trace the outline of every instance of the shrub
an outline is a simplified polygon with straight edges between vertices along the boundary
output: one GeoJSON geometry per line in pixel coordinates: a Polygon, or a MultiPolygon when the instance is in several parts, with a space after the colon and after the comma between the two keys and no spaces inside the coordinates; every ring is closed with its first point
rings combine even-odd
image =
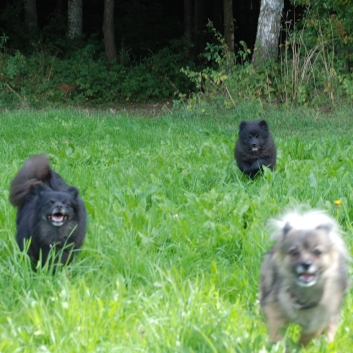
{"type": "Polygon", "coordinates": [[[108,62],[103,54],[97,52],[96,45],[90,44],[77,50],[62,58],[44,50],[38,51],[29,56],[25,56],[17,51],[13,56],[5,53],[0,53],[0,66],[1,70],[0,85],[2,92],[2,100],[6,100],[9,93],[15,94],[21,100],[25,99],[28,103],[43,104],[47,102],[58,102],[63,100],[67,102],[100,104],[131,101],[136,102],[165,99],[172,97],[177,92],[190,92],[193,85],[180,71],[181,66],[188,62],[187,48],[183,46],[183,42],[177,42],[146,58],[142,62],[129,64],[108,62]]]}
{"type": "Polygon", "coordinates": [[[320,19],[312,16],[291,28],[286,29],[287,38],[280,51],[279,60],[269,60],[254,68],[251,62],[251,53],[244,42],[240,42],[241,46],[236,56],[229,53],[222,36],[213,27],[209,22],[209,28],[215,39],[215,43],[207,43],[204,56],[209,62],[209,66],[199,71],[183,68],[182,72],[195,84],[198,91],[189,101],[191,105],[201,99],[220,103],[228,107],[233,107],[240,101],[244,99],[291,104],[297,104],[314,106],[335,105],[337,100],[352,97],[353,80],[346,62],[345,53],[336,49],[338,44],[343,42],[335,34],[334,25],[336,20],[333,16],[320,19]]]}

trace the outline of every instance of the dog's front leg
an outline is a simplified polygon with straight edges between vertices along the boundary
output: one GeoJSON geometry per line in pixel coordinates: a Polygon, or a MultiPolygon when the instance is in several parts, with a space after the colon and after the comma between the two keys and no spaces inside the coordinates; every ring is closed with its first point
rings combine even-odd
{"type": "Polygon", "coordinates": [[[328,343],[333,342],[338,326],[339,319],[339,315],[334,315],[331,319],[328,325],[327,330],[327,334],[326,332],[327,338],[328,343]]]}
{"type": "Polygon", "coordinates": [[[324,329],[320,329],[311,333],[306,333],[302,332],[300,338],[298,342],[298,345],[301,345],[305,346],[310,343],[311,340],[323,333],[324,329]]]}
{"type": "Polygon", "coordinates": [[[275,308],[269,305],[264,307],[264,311],[267,318],[268,329],[269,331],[270,341],[271,343],[275,343],[279,341],[283,338],[280,332],[280,329],[284,327],[286,323],[284,319],[276,314],[278,313],[278,309],[277,307],[275,308]]]}

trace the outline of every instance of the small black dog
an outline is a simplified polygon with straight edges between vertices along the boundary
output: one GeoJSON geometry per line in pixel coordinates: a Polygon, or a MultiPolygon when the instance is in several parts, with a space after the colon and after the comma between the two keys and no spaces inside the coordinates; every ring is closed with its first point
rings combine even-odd
{"type": "Polygon", "coordinates": [[[17,229],[16,240],[22,252],[26,247],[26,241],[29,241],[28,254],[33,262],[37,262],[41,259],[43,266],[49,258],[54,261],[55,269],[59,263],[64,264],[71,263],[73,256],[72,251],[81,247],[85,236],[86,226],[86,210],[83,201],[78,195],[78,190],[72,186],[68,186],[60,176],[50,168],[49,161],[45,155],[35,155],[27,160],[13,180],[11,184],[9,200],[18,209],[16,221],[17,229]],[[55,258],[50,255],[55,254],[55,258]]]}
{"type": "Polygon", "coordinates": [[[255,177],[257,173],[262,169],[263,164],[273,170],[276,163],[276,148],[271,134],[269,130],[269,126],[265,120],[257,120],[255,121],[242,121],[239,126],[238,139],[235,146],[234,155],[238,166],[241,171],[253,178],[255,177]]]}

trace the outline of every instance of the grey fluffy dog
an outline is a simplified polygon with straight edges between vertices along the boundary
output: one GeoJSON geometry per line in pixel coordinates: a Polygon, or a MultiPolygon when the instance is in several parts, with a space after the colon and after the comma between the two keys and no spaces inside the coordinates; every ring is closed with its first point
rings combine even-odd
{"type": "Polygon", "coordinates": [[[341,305],[346,291],[349,286],[348,271],[349,256],[336,221],[321,211],[311,211],[301,215],[297,213],[290,213],[278,221],[273,222],[275,230],[271,238],[277,241],[270,251],[265,255],[261,269],[260,292],[260,303],[266,317],[271,341],[276,342],[281,339],[279,329],[290,323],[294,323],[302,327],[299,345],[306,345],[315,337],[325,332],[329,342],[333,341],[338,325],[341,305]]]}

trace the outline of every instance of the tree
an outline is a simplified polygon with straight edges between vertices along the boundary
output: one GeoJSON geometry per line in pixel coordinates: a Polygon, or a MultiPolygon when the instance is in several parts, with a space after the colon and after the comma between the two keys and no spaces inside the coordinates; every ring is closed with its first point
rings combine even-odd
{"type": "Polygon", "coordinates": [[[81,35],[82,33],[82,0],[68,0],[68,34],[71,39],[73,39],[81,35]]]}
{"type": "Polygon", "coordinates": [[[196,54],[198,54],[204,50],[205,46],[205,0],[194,0],[194,29],[195,37],[194,41],[195,49],[196,54]]]}
{"type": "Polygon", "coordinates": [[[60,12],[64,11],[63,10],[63,0],[56,0],[56,10],[60,12]]]}
{"type": "Polygon", "coordinates": [[[284,5],[284,0],[261,0],[260,12],[257,29],[256,41],[254,53],[252,61],[254,65],[258,64],[262,61],[277,57],[278,49],[278,43],[280,31],[281,19],[282,12],[284,5]]]}
{"type": "Polygon", "coordinates": [[[184,35],[187,41],[191,43],[192,41],[192,0],[184,0],[184,35]]]}
{"type": "Polygon", "coordinates": [[[103,31],[105,47],[105,52],[108,60],[113,61],[117,61],[118,59],[115,42],[114,19],[114,0],[105,0],[104,3],[103,27],[103,31]]]}
{"type": "Polygon", "coordinates": [[[38,31],[37,11],[36,6],[36,0],[25,0],[24,3],[25,18],[25,22],[29,36],[31,38],[35,37],[38,31]]]}
{"type": "Polygon", "coordinates": [[[234,51],[234,31],[233,10],[233,0],[223,0],[224,20],[224,36],[229,52],[233,53],[234,51]]]}

